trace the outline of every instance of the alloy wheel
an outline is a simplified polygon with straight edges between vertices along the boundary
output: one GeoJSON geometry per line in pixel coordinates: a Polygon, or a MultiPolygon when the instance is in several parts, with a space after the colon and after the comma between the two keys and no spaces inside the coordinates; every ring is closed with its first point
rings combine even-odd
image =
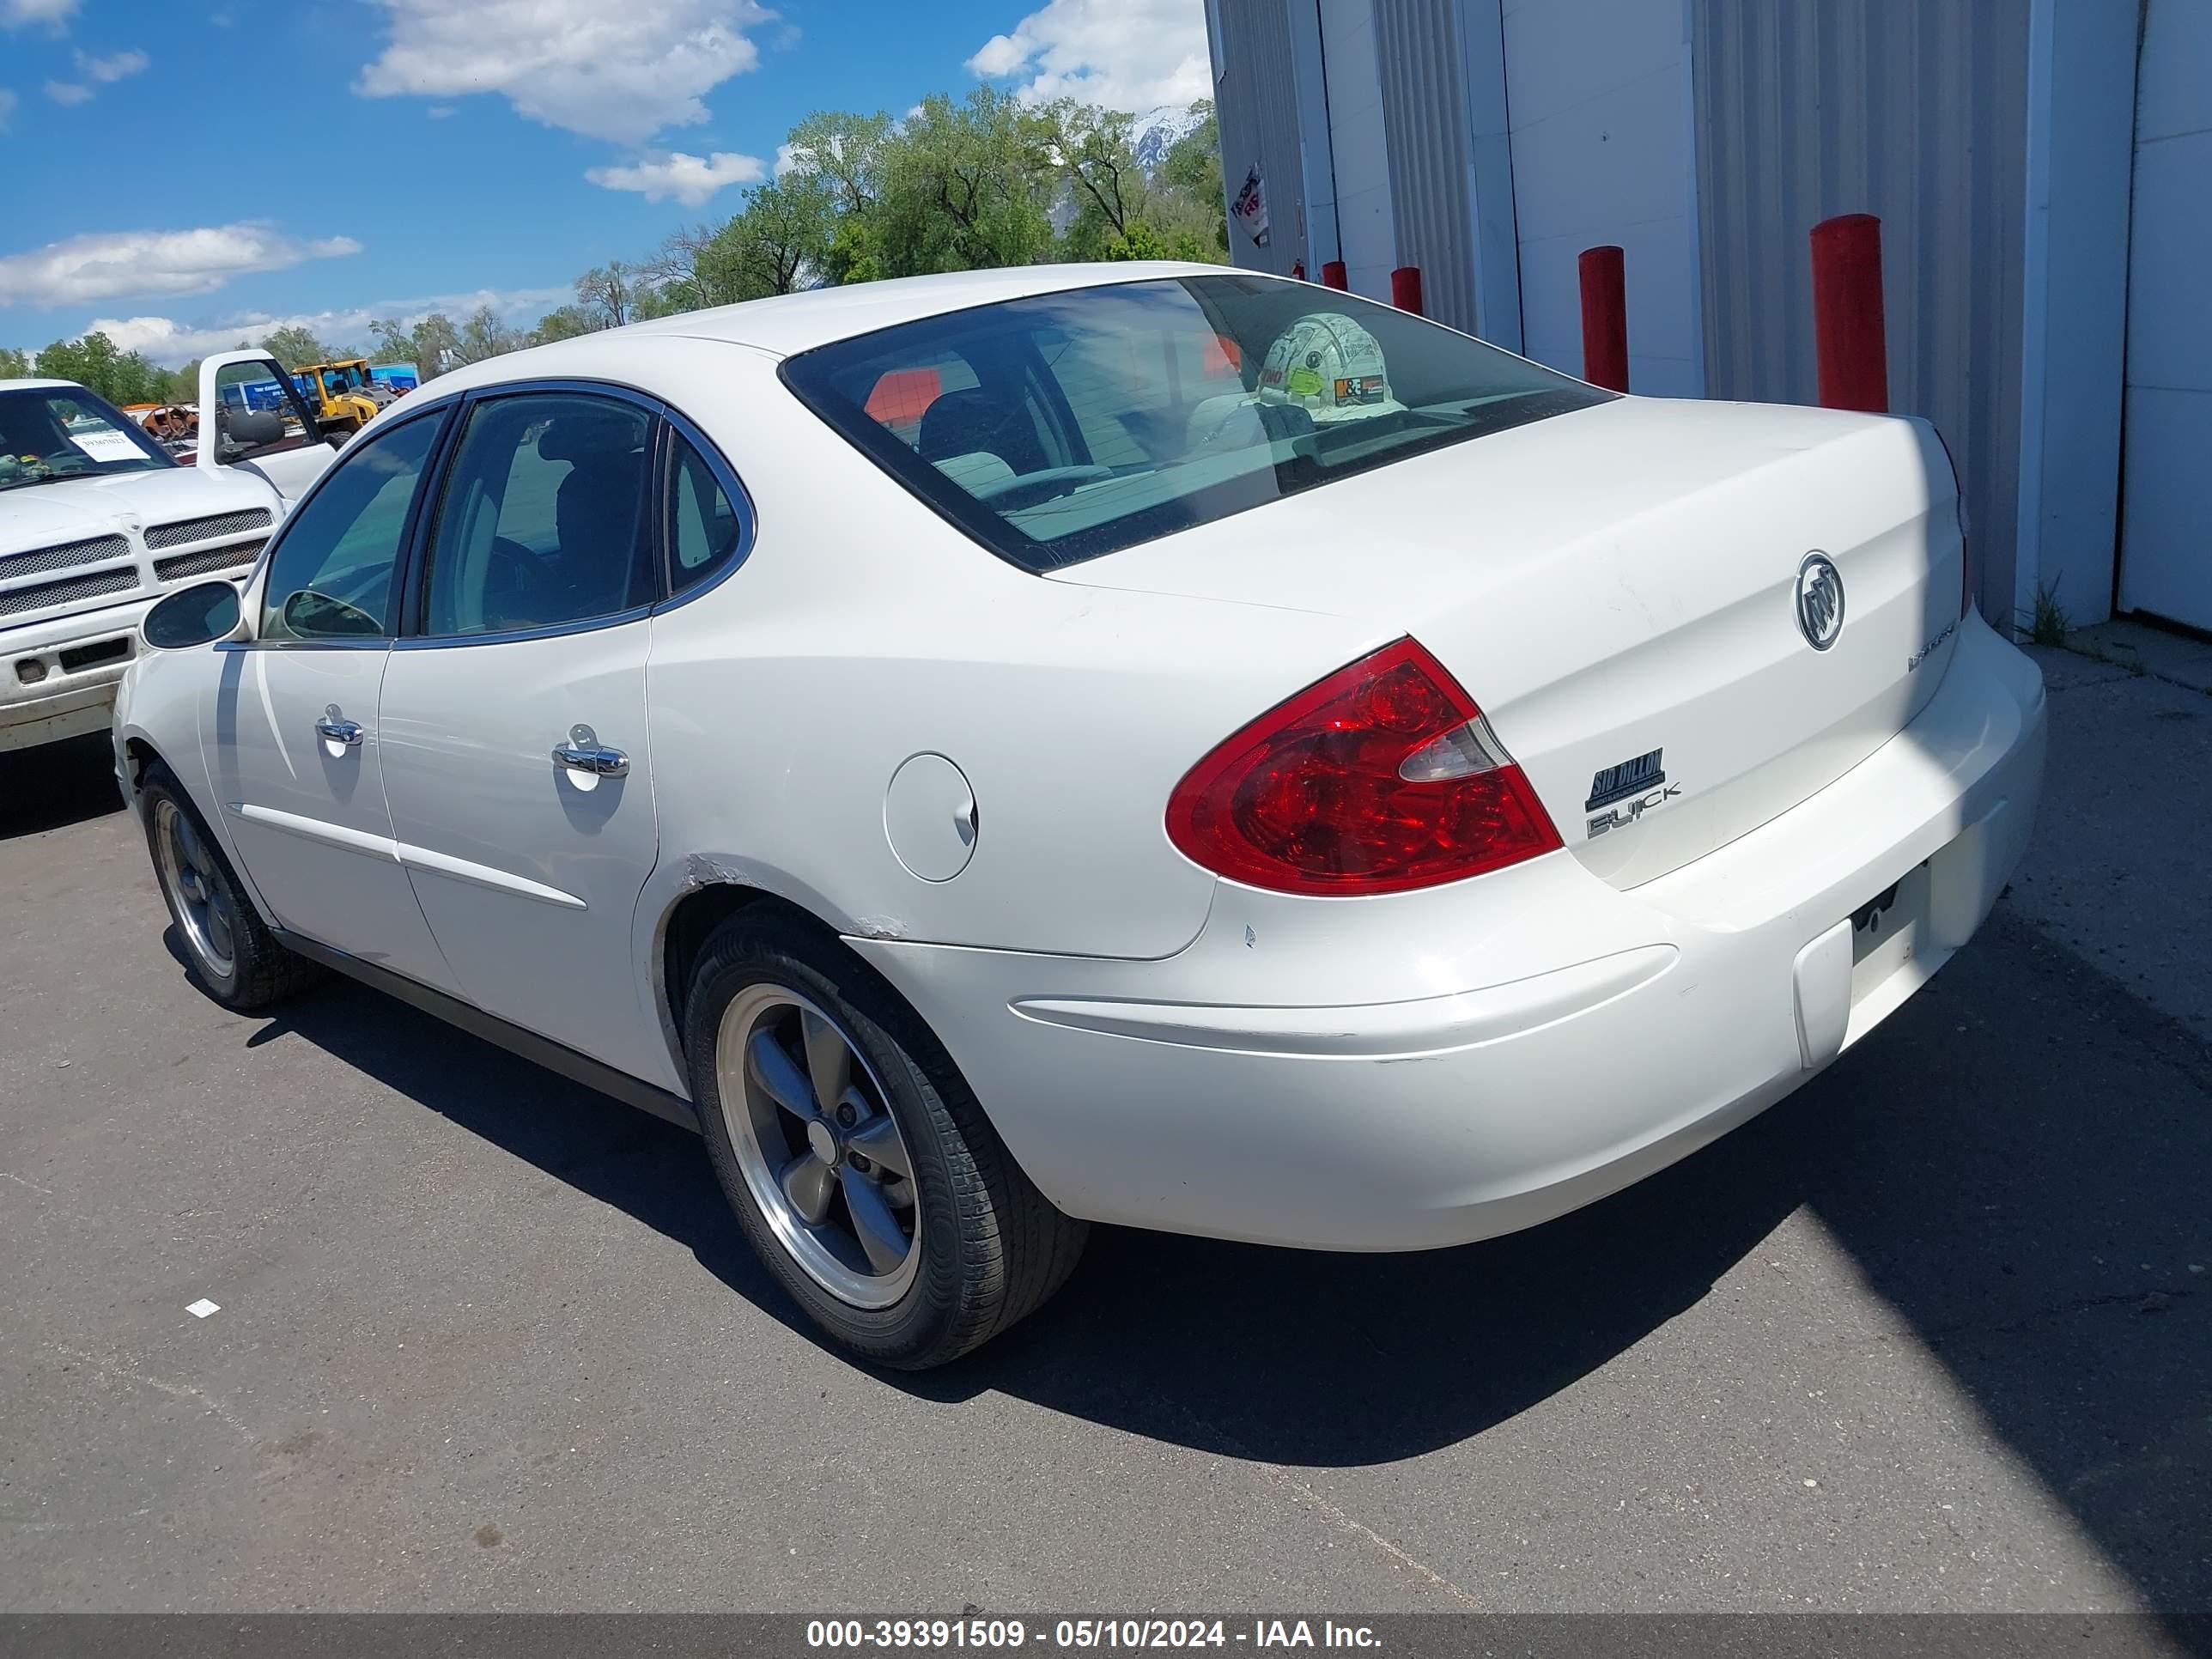
{"type": "Polygon", "coordinates": [[[228,884],[219,878],[214,854],[198,829],[175,802],[164,797],[155,801],[155,842],[159,854],[159,872],[188,946],[207,972],[218,980],[228,980],[235,971],[238,921],[228,884]]]}
{"type": "Polygon", "coordinates": [[[879,1310],[896,1303],[912,1285],[920,1261],[921,1220],[911,1158],[878,1079],[841,1024],[806,996],[782,986],[759,982],[741,991],[723,1013],[714,1059],[720,1108],[740,1171],[760,1212],[788,1255],[821,1288],[854,1307],[879,1310]]]}

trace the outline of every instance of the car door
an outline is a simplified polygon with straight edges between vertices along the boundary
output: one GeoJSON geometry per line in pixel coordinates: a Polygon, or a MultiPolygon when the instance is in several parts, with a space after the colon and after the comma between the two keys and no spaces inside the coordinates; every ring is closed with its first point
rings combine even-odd
{"type": "Polygon", "coordinates": [[[249,640],[222,644],[212,708],[203,726],[203,747],[224,823],[244,873],[276,925],[445,991],[454,986],[397,857],[384,793],[377,708],[396,612],[402,554],[420,512],[425,479],[450,411],[434,410],[379,433],[349,454],[282,526],[258,590],[258,622],[249,640]]]}
{"type": "Polygon", "coordinates": [[[626,1071],[659,1080],[669,1066],[664,1044],[638,994],[631,942],[632,915],[659,850],[645,704],[653,605],[662,590],[651,512],[659,418],[656,406],[603,388],[507,389],[468,401],[417,572],[409,580],[409,615],[385,678],[380,711],[386,795],[416,896],[466,997],[484,1010],[626,1071]]]}
{"type": "Polygon", "coordinates": [[[195,459],[203,467],[225,466],[254,474],[275,489],[286,508],[296,502],[334,461],[336,452],[289,375],[274,359],[257,352],[233,352],[204,358],[200,364],[200,422],[195,459]],[[240,416],[264,416],[275,415],[277,425],[268,434],[249,434],[240,416]]]}

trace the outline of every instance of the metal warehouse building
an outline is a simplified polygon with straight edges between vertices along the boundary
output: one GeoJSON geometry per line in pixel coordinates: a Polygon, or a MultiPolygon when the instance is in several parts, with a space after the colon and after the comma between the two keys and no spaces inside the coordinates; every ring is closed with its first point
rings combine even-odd
{"type": "Polygon", "coordinates": [[[1808,232],[1826,216],[1866,211],[1882,219],[1892,407],[1930,416],[1950,443],[1964,478],[1984,614],[2002,623],[2027,610],[2048,582],[2077,624],[2135,610],[2212,629],[2212,0],[1206,0],[1225,173],[1232,198],[1256,169],[1270,226],[1265,244],[1232,232],[1237,262],[1285,274],[1340,259],[1354,291],[1387,301],[1394,267],[1420,268],[1428,314],[1572,373],[1583,366],[1577,257],[1595,244],[1625,248],[1632,391],[1658,395],[1808,402],[1816,395],[1808,232]]]}

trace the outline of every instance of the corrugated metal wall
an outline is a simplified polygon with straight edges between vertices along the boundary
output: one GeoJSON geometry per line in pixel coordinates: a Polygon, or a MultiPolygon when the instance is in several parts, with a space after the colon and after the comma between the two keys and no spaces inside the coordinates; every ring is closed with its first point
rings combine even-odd
{"type": "Polygon", "coordinates": [[[1807,233],[1823,217],[1866,211],[1882,218],[1892,408],[1930,417],[1947,439],[1962,472],[1986,615],[2008,621],[2017,511],[2028,3],[2015,0],[1693,0],[1694,74],[1708,387],[1712,397],[1813,403],[1817,392],[1807,233]]]}
{"type": "Polygon", "coordinates": [[[1231,230],[1231,259],[1237,266],[1287,275],[1295,261],[1306,258],[1310,276],[1319,276],[1307,250],[1297,100],[1293,87],[1290,36],[1285,0],[1218,0],[1225,50],[1223,75],[1216,88],[1225,185],[1233,199],[1254,161],[1261,163],[1271,225],[1269,246],[1257,248],[1238,227],[1231,230]]]}
{"type": "Polygon", "coordinates": [[[1422,269],[1425,314],[1472,334],[1477,324],[1468,172],[1471,153],[1455,21],[1451,0],[1375,0],[1374,15],[1399,262],[1422,269]]]}

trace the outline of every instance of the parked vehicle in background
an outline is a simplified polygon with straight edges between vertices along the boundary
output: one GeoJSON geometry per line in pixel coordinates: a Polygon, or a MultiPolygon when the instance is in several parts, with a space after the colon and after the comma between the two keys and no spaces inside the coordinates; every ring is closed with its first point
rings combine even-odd
{"type": "Polygon", "coordinates": [[[226,1006],[256,1009],[333,966],[700,1131],[749,1241],[799,1304],[855,1353],[904,1367],[949,1360],[1037,1307],[1069,1273],[1090,1220],[1330,1250],[1418,1250],[1523,1228],[1594,1200],[1687,1154],[1798,1087],[1890,1015],[1977,930],[2027,845],[2039,789],[2045,713],[2039,672],[1967,605],[1955,477],[1926,422],[1832,411],[1616,397],[1404,313],[1307,284],[1199,265],[1133,264],[967,273],[801,294],[589,335],[464,368],[380,417],[298,507],[247,584],[189,589],[155,610],[117,711],[116,756],[192,975],[226,1006]]]}
{"type": "Polygon", "coordinates": [[[196,442],[198,423],[197,408],[185,404],[137,404],[123,405],[123,412],[137,420],[143,429],[173,456],[189,461],[196,442]]]}
{"type": "Polygon", "coordinates": [[[116,682],[137,649],[140,619],[160,595],[216,574],[243,579],[292,500],[328,465],[333,453],[276,363],[249,351],[205,360],[198,410],[152,411],[188,449],[176,456],[136,420],[82,386],[56,380],[0,380],[0,750],[26,747],[106,729],[116,682]],[[267,381],[282,412],[246,408],[239,388],[267,381]]]}
{"type": "Polygon", "coordinates": [[[319,427],[325,434],[349,434],[359,430],[400,395],[398,390],[374,378],[366,359],[352,359],[307,366],[295,372],[294,384],[316,409],[319,427]]]}
{"type": "Polygon", "coordinates": [[[420,384],[419,371],[415,364],[373,364],[368,370],[372,380],[390,390],[396,397],[417,389],[420,384]]]}

